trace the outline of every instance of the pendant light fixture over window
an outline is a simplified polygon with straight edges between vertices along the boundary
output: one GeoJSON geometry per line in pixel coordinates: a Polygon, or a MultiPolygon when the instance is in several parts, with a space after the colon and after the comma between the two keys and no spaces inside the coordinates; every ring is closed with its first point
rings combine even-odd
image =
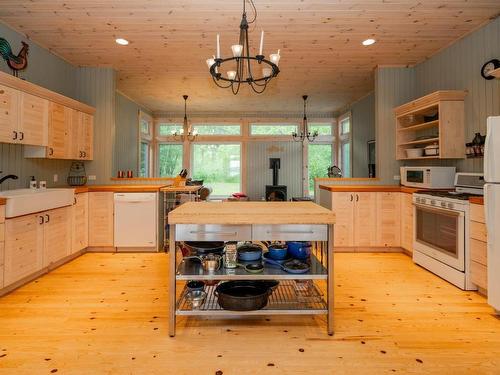
{"type": "Polygon", "coordinates": [[[185,102],[183,126],[181,130],[179,132],[175,131],[171,135],[177,140],[185,141],[186,139],[189,141],[194,141],[198,135],[196,131],[191,132],[189,128],[189,126],[187,116],[187,103],[188,95],[183,95],[184,102],[185,102]]]}
{"type": "Polygon", "coordinates": [[[309,130],[306,109],[308,95],[303,95],[303,98],[302,96],[304,102],[303,107],[304,112],[303,115],[303,121],[300,133],[299,135],[297,132],[292,133],[293,140],[297,142],[305,142],[303,141],[307,140],[310,142],[314,142],[315,138],[319,135],[317,130],[311,133],[309,130]]]}
{"type": "Polygon", "coordinates": [[[260,94],[265,91],[268,83],[275,77],[277,77],[280,71],[278,67],[280,56],[280,50],[275,53],[269,55],[269,59],[266,59],[263,53],[264,35],[264,30],[261,31],[259,53],[255,56],[251,56],[250,51],[248,32],[249,24],[254,23],[257,18],[257,12],[253,0],[243,0],[243,10],[242,19],[240,25],[239,43],[231,46],[233,57],[225,58],[221,58],[220,43],[220,37],[217,33],[217,38],[216,55],[206,60],[211,75],[216,85],[222,88],[230,88],[235,96],[239,92],[242,83],[246,83],[251,87],[253,91],[260,94]],[[247,1],[251,6],[254,12],[254,16],[251,21],[247,21],[246,6],[247,1]]]}

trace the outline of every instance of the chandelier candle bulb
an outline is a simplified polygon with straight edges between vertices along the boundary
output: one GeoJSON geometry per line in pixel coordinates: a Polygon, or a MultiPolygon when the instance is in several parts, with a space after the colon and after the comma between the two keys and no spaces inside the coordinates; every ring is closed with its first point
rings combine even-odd
{"type": "Polygon", "coordinates": [[[220,59],[220,36],[221,35],[217,34],[217,58],[220,59]]]}
{"type": "Polygon", "coordinates": [[[243,46],[241,45],[232,45],[231,47],[233,54],[234,57],[240,57],[242,53],[243,49],[243,46]]]}
{"type": "Polygon", "coordinates": [[[263,77],[267,77],[266,78],[270,77],[272,73],[272,69],[270,68],[263,68],[262,71],[263,77]]]}
{"type": "Polygon", "coordinates": [[[235,79],[236,75],[236,71],[228,71],[227,73],[228,79],[233,80],[235,79]]]}
{"type": "Polygon", "coordinates": [[[215,60],[214,58],[210,58],[206,60],[207,65],[209,69],[210,69],[213,64],[215,64],[215,60]]]}
{"type": "Polygon", "coordinates": [[[264,36],[264,32],[265,31],[261,30],[260,47],[259,51],[259,55],[263,55],[263,48],[264,36]]]}

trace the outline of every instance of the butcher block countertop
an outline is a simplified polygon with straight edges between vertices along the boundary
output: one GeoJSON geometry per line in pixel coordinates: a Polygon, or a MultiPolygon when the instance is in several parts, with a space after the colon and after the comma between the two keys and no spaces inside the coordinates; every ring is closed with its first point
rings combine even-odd
{"type": "Polygon", "coordinates": [[[476,196],[478,197],[470,197],[469,200],[470,203],[475,204],[484,205],[484,197],[480,196],[476,196]]]}
{"type": "Polygon", "coordinates": [[[312,202],[188,202],[171,211],[168,215],[168,220],[170,224],[230,224],[234,225],[251,224],[335,224],[335,213],[312,202]]]}
{"type": "MultiPolygon", "coordinates": [[[[327,190],[333,192],[402,192],[412,194],[418,191],[425,190],[421,188],[415,188],[398,185],[320,185],[319,188],[323,190],[327,190]]],[[[448,188],[444,190],[449,190],[448,188]]]]}
{"type": "Polygon", "coordinates": [[[121,185],[117,184],[115,185],[94,185],[71,187],[67,188],[75,188],[75,193],[94,192],[158,192],[162,188],[166,186],[164,184],[158,185],[147,184],[143,185],[137,185],[133,184],[127,185],[121,185]]]}

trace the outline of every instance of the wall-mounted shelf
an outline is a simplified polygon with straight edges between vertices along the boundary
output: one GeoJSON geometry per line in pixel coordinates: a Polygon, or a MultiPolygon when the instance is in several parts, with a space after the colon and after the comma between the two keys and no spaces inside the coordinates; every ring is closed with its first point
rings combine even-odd
{"type": "Polygon", "coordinates": [[[396,120],[396,160],[444,159],[456,159],[465,158],[463,146],[465,142],[464,109],[464,99],[467,93],[463,91],[453,91],[437,91],[408,103],[394,109],[396,120]],[[424,156],[412,158],[407,157],[406,149],[438,143],[439,149],[439,156],[424,156]]]}

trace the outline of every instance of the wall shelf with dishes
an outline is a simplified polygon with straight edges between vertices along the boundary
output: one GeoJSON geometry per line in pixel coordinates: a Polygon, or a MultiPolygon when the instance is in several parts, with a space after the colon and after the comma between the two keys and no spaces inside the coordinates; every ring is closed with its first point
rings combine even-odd
{"type": "Polygon", "coordinates": [[[442,159],[454,159],[465,158],[465,153],[463,147],[465,140],[464,115],[464,105],[465,91],[437,91],[430,94],[400,106],[394,109],[396,120],[396,160],[442,159]]]}

